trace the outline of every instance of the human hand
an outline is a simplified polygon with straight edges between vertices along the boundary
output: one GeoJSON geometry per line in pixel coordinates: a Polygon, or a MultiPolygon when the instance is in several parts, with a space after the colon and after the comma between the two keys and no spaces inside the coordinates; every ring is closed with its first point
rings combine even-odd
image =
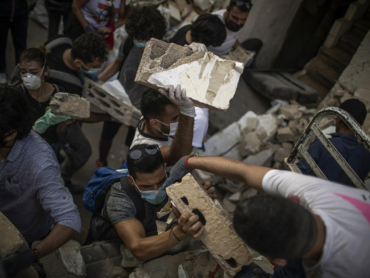
{"type": "Polygon", "coordinates": [[[98,33],[103,35],[104,38],[108,38],[109,36],[112,32],[111,28],[110,28],[106,26],[102,26],[98,28],[97,31],[98,33]]]}
{"type": "Polygon", "coordinates": [[[166,188],[174,183],[179,180],[187,174],[191,172],[193,170],[192,169],[188,167],[186,161],[188,156],[184,156],[173,166],[170,172],[170,176],[167,180],[162,186],[163,189],[167,189],[166,188]]]}
{"type": "Polygon", "coordinates": [[[217,195],[215,193],[215,187],[212,186],[210,182],[206,181],[201,181],[201,183],[208,194],[212,199],[216,199],[217,197],[217,195]]]}
{"type": "Polygon", "coordinates": [[[36,257],[34,252],[31,249],[22,253],[17,253],[9,256],[3,259],[2,260],[2,264],[3,262],[4,269],[7,275],[12,276],[19,272],[21,270],[26,268],[36,261],[36,257]]]}
{"type": "Polygon", "coordinates": [[[187,47],[195,53],[200,52],[207,52],[207,48],[204,44],[200,43],[196,43],[194,42],[189,45],[184,45],[187,47]]]}
{"type": "Polygon", "coordinates": [[[91,25],[87,25],[84,29],[84,30],[86,33],[90,33],[97,32],[95,28],[94,29],[91,25]]]}
{"type": "Polygon", "coordinates": [[[75,119],[69,119],[71,120],[67,120],[58,124],[56,131],[58,134],[64,131],[68,126],[69,125],[73,123],[74,121],[75,123],[75,119]]]}
{"type": "Polygon", "coordinates": [[[181,231],[187,235],[191,236],[196,239],[198,239],[202,236],[204,232],[204,228],[202,228],[202,224],[199,220],[199,216],[198,216],[193,213],[189,213],[185,214],[182,214],[178,220],[178,225],[180,229],[181,227],[181,231]]]}
{"type": "Polygon", "coordinates": [[[196,116],[195,107],[193,101],[186,96],[186,90],[185,88],[181,89],[181,85],[177,85],[176,90],[172,84],[168,90],[161,89],[157,90],[162,94],[166,96],[170,101],[179,107],[181,114],[182,114],[186,116],[194,118],[196,116]]]}

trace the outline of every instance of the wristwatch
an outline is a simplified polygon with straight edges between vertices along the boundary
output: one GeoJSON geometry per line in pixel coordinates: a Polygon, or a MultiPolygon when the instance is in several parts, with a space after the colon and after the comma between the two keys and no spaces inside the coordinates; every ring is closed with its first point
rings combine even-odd
{"type": "Polygon", "coordinates": [[[40,260],[41,256],[39,252],[36,248],[34,248],[30,250],[33,250],[36,255],[37,259],[36,261],[39,262],[40,262],[40,260]]]}

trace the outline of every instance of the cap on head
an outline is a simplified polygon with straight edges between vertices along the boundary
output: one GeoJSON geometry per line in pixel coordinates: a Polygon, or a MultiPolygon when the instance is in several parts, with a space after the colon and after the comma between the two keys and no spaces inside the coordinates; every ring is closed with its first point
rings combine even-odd
{"type": "Polygon", "coordinates": [[[363,124],[367,114],[367,110],[365,104],[359,100],[357,99],[348,99],[341,104],[339,108],[340,108],[344,110],[350,114],[358,123],[360,125],[362,125],[363,124]]]}
{"type": "Polygon", "coordinates": [[[249,12],[251,9],[253,5],[251,2],[251,0],[230,0],[229,6],[230,10],[233,6],[237,6],[240,11],[245,12],[249,12]]]}

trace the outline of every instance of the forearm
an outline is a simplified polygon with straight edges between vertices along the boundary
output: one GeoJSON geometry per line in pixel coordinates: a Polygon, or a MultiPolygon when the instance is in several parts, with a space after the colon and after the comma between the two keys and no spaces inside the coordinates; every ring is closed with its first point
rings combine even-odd
{"type": "Polygon", "coordinates": [[[112,63],[98,76],[99,80],[106,82],[108,80],[121,69],[122,65],[122,63],[120,60],[116,59],[114,59],[116,60],[112,63]]]}
{"type": "Polygon", "coordinates": [[[234,49],[236,49],[238,47],[244,48],[243,47],[237,39],[232,47],[234,49]]]}
{"type": "Polygon", "coordinates": [[[90,113],[90,117],[85,119],[80,119],[77,121],[88,123],[95,123],[105,121],[111,121],[112,119],[112,118],[109,114],[105,114],[92,112],[90,113]]]}
{"type": "Polygon", "coordinates": [[[115,27],[116,29],[124,25],[125,21],[125,18],[123,18],[119,19],[115,24],[115,27]]]}
{"type": "Polygon", "coordinates": [[[85,28],[89,25],[84,16],[81,10],[82,6],[77,2],[79,1],[74,0],[72,5],[72,9],[76,17],[83,28],[85,28]]]}
{"type": "Polygon", "coordinates": [[[270,168],[254,165],[249,165],[239,161],[227,158],[219,157],[190,157],[188,160],[188,164],[193,168],[209,172],[221,177],[232,180],[242,182],[247,184],[253,188],[259,191],[263,191],[262,186],[262,182],[263,178],[268,171],[273,170],[270,168]]]}
{"type": "Polygon", "coordinates": [[[60,224],[56,224],[56,225],[49,235],[37,245],[35,247],[39,252],[42,257],[47,255],[57,249],[68,241],[75,235],[77,234],[77,232],[71,228],[64,226],[60,224]]]}

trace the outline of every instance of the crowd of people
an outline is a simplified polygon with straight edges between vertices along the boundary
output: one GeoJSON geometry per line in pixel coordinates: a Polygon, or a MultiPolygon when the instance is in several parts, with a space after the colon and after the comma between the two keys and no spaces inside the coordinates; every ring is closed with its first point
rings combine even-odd
{"type": "MultiPolygon", "coordinates": [[[[51,117],[48,108],[52,96],[60,91],[81,96],[85,78],[104,82],[117,75],[133,106],[141,110],[142,117],[136,128],[130,127],[127,138],[122,138],[130,148],[121,167],[125,174],[114,175],[100,197],[102,201],[94,210],[85,244],[103,240],[121,239],[138,263],[158,257],[175,248],[179,252],[186,249],[191,240],[199,242],[204,230],[197,214],[181,214],[173,207],[176,217],[168,226],[164,233],[158,234],[155,223],[158,218],[157,214],[169,201],[164,189],[195,169],[206,171],[228,179],[245,183],[262,193],[239,202],[234,217],[234,228],[247,245],[270,259],[276,268],[272,277],[370,277],[366,262],[370,254],[370,245],[366,238],[370,230],[370,195],[368,191],[357,189],[319,141],[314,142],[308,151],[329,179],[325,180],[307,176],[314,174],[304,159],[298,165],[304,175],[252,165],[222,157],[198,157],[194,153],[202,144],[208,128],[208,109],[196,107],[180,84],[165,90],[153,90],[134,81],[146,43],[152,38],[163,39],[167,29],[165,18],[155,6],[129,6],[122,0],[45,0],[49,16],[48,42],[36,47],[26,48],[28,16],[26,0],[7,0],[0,3],[1,32],[0,53],[0,84],[6,84],[5,67],[5,49],[8,30],[12,31],[17,63],[9,86],[0,87],[0,210],[17,228],[30,246],[30,250],[3,258],[0,265],[7,275],[14,275],[57,249],[81,231],[81,218],[71,195],[84,193],[86,185],[73,184],[70,179],[91,157],[92,148],[82,129],[82,124],[104,122],[99,144],[99,157],[96,162],[96,171],[106,171],[108,153],[121,125],[110,114],[92,112],[88,119],[74,119],[67,117],[40,134],[35,131],[40,118],[51,117]],[[122,41],[117,58],[103,70],[101,68],[114,44],[113,33],[119,27],[126,29],[128,37],[122,41]],[[64,35],[57,35],[61,18],[64,23],[64,35]],[[60,149],[67,155],[60,157],[60,149]],[[40,242],[32,247],[34,241],[40,242]]],[[[210,51],[221,57],[240,45],[237,35],[247,21],[252,5],[251,0],[231,0],[226,9],[199,16],[194,22],[179,29],[169,42],[188,47],[193,51],[210,51]]],[[[370,152],[358,143],[353,131],[338,118],[335,133],[331,141],[357,174],[363,181],[370,170],[370,152]]],[[[347,111],[361,126],[367,114],[366,106],[360,101],[352,99],[342,103],[340,108],[347,111]]],[[[235,277],[256,277],[253,266],[245,266],[235,277]]],[[[215,190],[208,181],[201,184],[212,199],[216,199],[215,190]]]]}

